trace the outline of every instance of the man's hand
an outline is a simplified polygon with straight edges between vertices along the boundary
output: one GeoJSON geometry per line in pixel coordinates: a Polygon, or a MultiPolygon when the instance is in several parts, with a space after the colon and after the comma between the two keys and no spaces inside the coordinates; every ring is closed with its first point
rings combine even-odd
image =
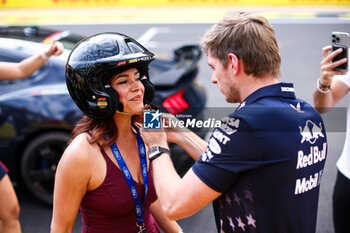
{"type": "Polygon", "coordinates": [[[167,140],[170,142],[174,143],[179,144],[182,139],[184,139],[184,137],[183,133],[185,132],[189,132],[189,130],[188,129],[184,127],[180,127],[179,120],[174,115],[170,114],[162,114],[162,121],[164,121],[163,125],[166,125],[167,127],[165,130],[167,136],[167,140]]]}
{"type": "Polygon", "coordinates": [[[156,129],[148,129],[142,128],[141,131],[141,135],[144,141],[148,148],[151,148],[158,145],[159,146],[166,148],[168,148],[167,137],[163,129],[164,128],[156,129]]]}

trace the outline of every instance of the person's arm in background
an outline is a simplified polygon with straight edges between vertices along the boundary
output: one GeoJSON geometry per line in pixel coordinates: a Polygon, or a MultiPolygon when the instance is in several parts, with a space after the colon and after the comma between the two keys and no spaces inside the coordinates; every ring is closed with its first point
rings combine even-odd
{"type": "MultiPolygon", "coordinates": [[[[176,127],[174,128],[166,128],[166,133],[167,137],[167,141],[178,144],[181,148],[183,148],[196,162],[199,158],[203,153],[209,144],[201,138],[196,134],[190,130],[184,127],[176,127]]],[[[162,114],[162,118],[166,123],[166,125],[171,125],[168,121],[178,121],[178,119],[172,115],[170,114],[162,114]]],[[[180,125],[178,124],[172,124],[175,125],[180,125]]]]}
{"type": "Polygon", "coordinates": [[[57,42],[53,41],[49,48],[44,52],[30,57],[18,63],[6,62],[0,62],[0,80],[12,80],[25,78],[31,75],[38,69],[47,61],[49,57],[53,55],[58,56],[63,53],[64,48],[61,42],[57,42]]]}
{"type": "Polygon", "coordinates": [[[0,232],[5,233],[21,233],[21,228],[19,220],[20,209],[15,191],[13,187],[10,179],[8,175],[6,174],[0,181],[0,222],[2,223],[2,227],[0,224],[0,232]]]}
{"type": "Polygon", "coordinates": [[[315,108],[321,113],[324,113],[328,111],[333,107],[348,93],[349,89],[347,85],[342,82],[338,80],[333,80],[334,75],[345,75],[345,72],[334,71],[333,69],[338,66],[346,62],[348,60],[345,58],[333,63],[332,61],[334,57],[341,53],[341,49],[335,51],[331,53],[328,53],[332,50],[332,46],[327,46],[323,48],[323,59],[321,63],[321,76],[318,83],[315,85],[318,85],[314,92],[313,96],[315,108]],[[326,90],[323,89],[322,86],[325,87],[331,86],[331,89],[326,88],[326,90]]]}

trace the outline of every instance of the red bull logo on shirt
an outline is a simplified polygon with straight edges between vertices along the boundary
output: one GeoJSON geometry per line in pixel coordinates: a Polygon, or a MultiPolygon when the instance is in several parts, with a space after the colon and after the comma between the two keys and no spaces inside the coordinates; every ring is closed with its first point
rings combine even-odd
{"type": "Polygon", "coordinates": [[[302,137],[301,143],[303,143],[306,141],[312,144],[314,144],[319,137],[320,137],[324,138],[324,134],[322,133],[322,129],[321,122],[318,127],[316,124],[309,120],[307,120],[305,126],[303,127],[299,126],[300,132],[300,133],[302,137]]]}
{"type": "MultiPolygon", "coordinates": [[[[322,122],[317,125],[313,122],[309,120],[307,120],[304,127],[299,126],[301,136],[302,136],[301,140],[301,144],[305,142],[309,142],[311,144],[310,148],[309,153],[302,150],[298,151],[296,168],[297,170],[302,169],[306,169],[307,167],[314,166],[319,163],[325,161],[327,153],[327,141],[319,145],[312,145],[320,138],[325,138],[325,136],[322,132],[322,122]]],[[[294,194],[297,195],[302,194],[311,190],[319,186],[323,172],[323,168],[318,171],[308,175],[309,176],[299,177],[296,181],[295,186],[295,190],[294,194]]]]}

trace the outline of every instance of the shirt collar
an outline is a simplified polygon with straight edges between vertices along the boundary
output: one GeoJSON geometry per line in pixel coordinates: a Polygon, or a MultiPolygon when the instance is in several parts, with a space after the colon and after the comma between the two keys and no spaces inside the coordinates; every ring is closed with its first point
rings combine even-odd
{"type": "Polygon", "coordinates": [[[248,105],[254,102],[259,99],[266,97],[279,97],[292,99],[296,99],[294,89],[294,87],[292,83],[278,83],[276,84],[275,84],[263,87],[257,90],[250,95],[242,102],[238,108],[240,108],[246,105],[248,105]]]}

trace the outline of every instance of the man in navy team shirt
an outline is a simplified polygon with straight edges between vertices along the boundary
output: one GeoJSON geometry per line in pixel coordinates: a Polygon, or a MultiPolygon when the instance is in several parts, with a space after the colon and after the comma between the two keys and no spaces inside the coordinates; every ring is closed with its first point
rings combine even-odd
{"type": "MultiPolygon", "coordinates": [[[[293,84],[279,82],[281,60],[273,28],[264,17],[245,13],[236,13],[227,16],[211,28],[201,39],[203,49],[207,53],[209,66],[213,69],[212,80],[230,103],[240,103],[239,107],[231,114],[221,120],[221,127],[216,128],[207,143],[193,133],[187,130],[173,128],[166,133],[143,130],[143,137],[149,149],[149,157],[152,162],[156,190],[164,210],[170,219],[178,219],[190,216],[213,201],[216,223],[218,232],[310,233],[315,232],[319,191],[319,187],[327,154],[327,144],[325,128],[320,115],[306,102],[295,97],[293,84]],[[179,144],[197,161],[182,179],[175,173],[169,154],[164,152],[168,147],[167,140],[179,144]]],[[[166,121],[175,120],[170,117],[164,117],[166,121]]]]}

